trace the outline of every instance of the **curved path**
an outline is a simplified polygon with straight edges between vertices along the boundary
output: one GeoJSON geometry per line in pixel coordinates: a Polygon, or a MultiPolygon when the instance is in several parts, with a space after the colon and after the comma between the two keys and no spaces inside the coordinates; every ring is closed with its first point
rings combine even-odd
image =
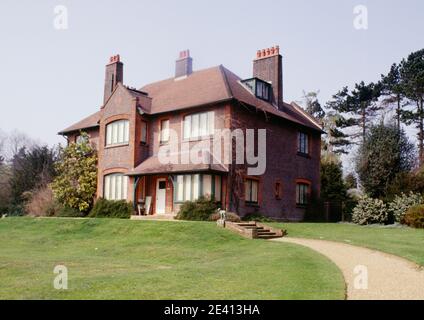
{"type": "Polygon", "coordinates": [[[417,265],[409,261],[399,257],[374,250],[342,243],[322,240],[291,238],[284,237],[271,240],[292,243],[308,247],[326,256],[330,259],[339,267],[343,274],[347,287],[347,300],[370,300],[403,299],[424,300],[424,270],[417,265]]]}

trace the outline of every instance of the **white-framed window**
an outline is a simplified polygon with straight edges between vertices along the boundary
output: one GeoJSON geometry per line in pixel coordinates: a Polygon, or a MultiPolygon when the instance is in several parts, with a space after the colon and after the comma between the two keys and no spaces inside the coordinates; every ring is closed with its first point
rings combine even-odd
{"type": "Polygon", "coordinates": [[[214,111],[206,112],[188,115],[184,117],[183,126],[183,135],[184,139],[198,138],[208,136],[214,134],[214,111]]]}
{"type": "Polygon", "coordinates": [[[207,197],[212,199],[213,198],[217,201],[221,201],[221,177],[217,175],[201,174],[188,174],[184,175],[176,175],[175,192],[175,202],[193,201],[197,200],[200,196],[207,197]]]}
{"type": "Polygon", "coordinates": [[[163,143],[168,142],[169,140],[169,120],[167,119],[165,120],[161,120],[160,125],[160,142],[163,143]]]}
{"type": "Polygon", "coordinates": [[[140,142],[145,143],[147,143],[147,122],[145,121],[141,121],[141,129],[140,142]]]}
{"type": "Polygon", "coordinates": [[[310,191],[310,185],[305,183],[297,183],[296,186],[296,204],[299,205],[307,205],[308,203],[310,191]]]}
{"type": "Polygon", "coordinates": [[[308,134],[307,134],[303,132],[299,132],[298,137],[298,152],[304,154],[309,154],[309,138],[308,134]]]}
{"type": "Polygon", "coordinates": [[[104,176],[104,193],[103,198],[110,200],[127,200],[128,182],[128,177],[120,173],[115,174],[111,174],[104,176]]]}
{"type": "Polygon", "coordinates": [[[106,125],[106,145],[123,144],[128,143],[129,141],[129,120],[117,120],[106,125]]]}
{"type": "Polygon", "coordinates": [[[259,187],[258,189],[259,183],[257,180],[253,179],[245,179],[245,202],[252,203],[258,203],[258,195],[259,187]]]}

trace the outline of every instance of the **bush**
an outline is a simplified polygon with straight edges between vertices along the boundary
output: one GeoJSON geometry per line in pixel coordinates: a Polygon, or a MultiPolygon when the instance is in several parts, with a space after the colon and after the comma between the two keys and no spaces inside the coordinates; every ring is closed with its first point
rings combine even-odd
{"type": "Polygon", "coordinates": [[[242,220],[245,221],[265,222],[275,222],[275,220],[271,218],[265,216],[260,213],[250,213],[252,214],[248,214],[244,216],[243,216],[242,220]]]}
{"type": "Polygon", "coordinates": [[[353,209],[352,218],[352,222],[362,225],[373,224],[377,223],[382,224],[388,222],[388,212],[387,208],[385,204],[382,200],[376,199],[371,198],[365,195],[358,203],[356,207],[353,209]]]}
{"type": "Polygon", "coordinates": [[[95,203],[93,209],[89,212],[89,217],[106,218],[119,218],[126,219],[130,218],[131,214],[133,213],[133,209],[132,204],[124,200],[117,200],[119,201],[111,200],[107,200],[100,197],[95,203]]]}
{"type": "Polygon", "coordinates": [[[182,204],[178,213],[176,219],[180,220],[203,221],[209,221],[209,217],[217,211],[218,207],[215,201],[202,197],[195,201],[189,201],[182,204]]]}
{"type": "Polygon", "coordinates": [[[86,216],[81,212],[76,209],[68,207],[62,207],[57,211],[56,216],[61,217],[82,217],[86,216]]]}
{"type": "Polygon", "coordinates": [[[418,193],[413,193],[412,191],[408,194],[402,193],[400,196],[396,195],[392,202],[389,203],[388,206],[390,212],[393,216],[396,222],[401,222],[408,209],[412,207],[423,203],[424,199],[422,195],[418,193]]]}
{"type": "MultiPolygon", "coordinates": [[[[235,222],[240,222],[241,220],[241,218],[236,214],[232,212],[226,212],[226,221],[235,222]]],[[[209,218],[210,221],[216,221],[220,219],[220,214],[218,213],[214,213],[210,215],[209,218]]]]}
{"type": "Polygon", "coordinates": [[[406,213],[402,219],[402,223],[411,227],[418,228],[424,228],[424,205],[418,205],[412,207],[408,209],[406,213]]]}
{"type": "Polygon", "coordinates": [[[39,189],[33,192],[29,200],[25,206],[25,210],[29,215],[36,216],[55,216],[60,209],[60,205],[56,202],[53,196],[53,193],[50,187],[46,186],[39,189]]]}

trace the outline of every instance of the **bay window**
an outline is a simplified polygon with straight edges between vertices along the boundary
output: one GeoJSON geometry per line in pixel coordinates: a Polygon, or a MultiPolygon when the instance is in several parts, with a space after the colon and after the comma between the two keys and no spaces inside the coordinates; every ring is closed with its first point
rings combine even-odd
{"type": "Polygon", "coordinates": [[[221,176],[216,175],[204,174],[187,174],[183,175],[176,175],[174,197],[175,195],[175,202],[194,201],[200,197],[204,197],[221,201],[221,176]]]}
{"type": "Polygon", "coordinates": [[[109,123],[106,127],[106,145],[123,144],[128,143],[129,141],[129,121],[127,120],[120,120],[109,123]]]}
{"type": "Polygon", "coordinates": [[[127,200],[128,182],[128,177],[120,173],[115,174],[109,174],[104,177],[104,193],[103,197],[108,200],[127,200]]]}

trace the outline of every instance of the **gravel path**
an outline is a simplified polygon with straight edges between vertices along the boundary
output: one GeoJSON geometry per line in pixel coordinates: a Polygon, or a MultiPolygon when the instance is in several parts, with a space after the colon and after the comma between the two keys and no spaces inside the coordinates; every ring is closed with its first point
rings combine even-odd
{"type": "Polygon", "coordinates": [[[344,276],[347,287],[347,300],[386,300],[390,299],[397,300],[403,299],[424,300],[424,270],[417,265],[405,259],[378,251],[352,245],[330,241],[284,237],[271,240],[292,243],[302,245],[310,248],[326,256],[334,262],[340,269],[344,276]]]}

